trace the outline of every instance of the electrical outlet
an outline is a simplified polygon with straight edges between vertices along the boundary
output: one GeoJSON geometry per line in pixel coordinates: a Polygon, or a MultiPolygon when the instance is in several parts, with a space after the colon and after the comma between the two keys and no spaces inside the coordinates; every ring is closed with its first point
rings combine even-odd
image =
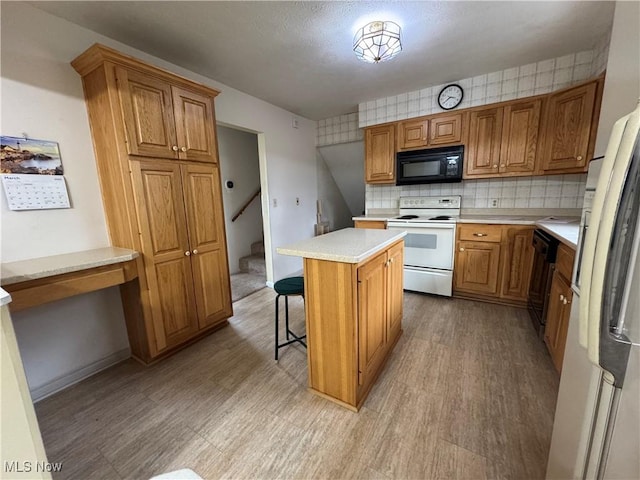
{"type": "Polygon", "coordinates": [[[273,198],[273,206],[275,209],[278,205],[277,200],[276,198],[273,198]]]}
{"type": "Polygon", "coordinates": [[[499,199],[494,199],[496,198],[489,200],[489,207],[492,208],[497,208],[499,205],[499,199]]]}
{"type": "Polygon", "coordinates": [[[296,205],[298,206],[300,205],[300,201],[299,197],[296,197],[296,205]]]}

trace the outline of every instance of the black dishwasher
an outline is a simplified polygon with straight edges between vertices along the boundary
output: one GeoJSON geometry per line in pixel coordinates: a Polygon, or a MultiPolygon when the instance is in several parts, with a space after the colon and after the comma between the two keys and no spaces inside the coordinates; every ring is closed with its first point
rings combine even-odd
{"type": "Polygon", "coordinates": [[[549,295],[559,241],[551,235],[540,229],[536,229],[533,234],[534,260],[533,268],[528,295],[528,310],[534,327],[540,339],[543,338],[546,321],[549,295]]]}

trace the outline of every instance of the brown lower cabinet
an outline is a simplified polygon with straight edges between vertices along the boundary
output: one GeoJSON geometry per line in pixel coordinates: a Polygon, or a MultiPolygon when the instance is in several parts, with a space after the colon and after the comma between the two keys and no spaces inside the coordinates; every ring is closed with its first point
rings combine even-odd
{"type": "Polygon", "coordinates": [[[526,304],[533,259],[533,248],[531,244],[534,226],[474,224],[458,224],[454,270],[454,296],[480,299],[509,304],[522,305],[526,304]]]}
{"type": "Polygon", "coordinates": [[[353,264],[306,258],[304,262],[306,317],[310,388],[315,392],[353,410],[358,410],[366,398],[389,354],[400,336],[403,311],[403,262],[404,242],[400,241],[359,264],[353,264]]]}
{"type": "Polygon", "coordinates": [[[571,287],[571,280],[575,251],[562,243],[558,249],[555,268],[550,289],[544,340],[556,369],[561,374],[567,335],[573,293],[571,287]]]}
{"type": "Polygon", "coordinates": [[[386,229],[386,222],[382,220],[354,220],[354,228],[377,229],[386,229]]]}

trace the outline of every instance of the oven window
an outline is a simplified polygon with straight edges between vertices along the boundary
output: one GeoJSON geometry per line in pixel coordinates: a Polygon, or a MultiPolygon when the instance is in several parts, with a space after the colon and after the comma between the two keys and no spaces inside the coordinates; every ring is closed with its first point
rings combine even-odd
{"type": "Polygon", "coordinates": [[[432,161],[428,161],[412,162],[402,163],[402,177],[406,178],[419,177],[425,177],[438,176],[440,173],[440,162],[436,160],[432,161]]]}
{"type": "Polygon", "coordinates": [[[408,233],[405,238],[405,248],[437,249],[437,240],[438,236],[435,234],[416,234],[408,233]]]}

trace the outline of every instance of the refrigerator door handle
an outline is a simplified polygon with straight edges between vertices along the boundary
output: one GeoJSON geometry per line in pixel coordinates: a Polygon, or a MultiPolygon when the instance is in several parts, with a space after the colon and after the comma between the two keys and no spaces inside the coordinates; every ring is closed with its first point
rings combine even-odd
{"type": "MultiPolygon", "coordinates": [[[[580,293],[582,297],[588,300],[591,296],[592,285],[594,278],[594,264],[600,241],[599,236],[604,204],[609,195],[611,177],[613,173],[614,164],[628,119],[630,115],[620,119],[614,124],[603,163],[594,197],[589,228],[586,232],[582,256],[580,293]]],[[[580,302],[579,322],[579,342],[582,347],[589,349],[589,344],[593,342],[592,324],[599,325],[599,314],[595,319],[590,309],[589,300],[580,302]]],[[[597,359],[592,361],[598,363],[597,359]]]]}

